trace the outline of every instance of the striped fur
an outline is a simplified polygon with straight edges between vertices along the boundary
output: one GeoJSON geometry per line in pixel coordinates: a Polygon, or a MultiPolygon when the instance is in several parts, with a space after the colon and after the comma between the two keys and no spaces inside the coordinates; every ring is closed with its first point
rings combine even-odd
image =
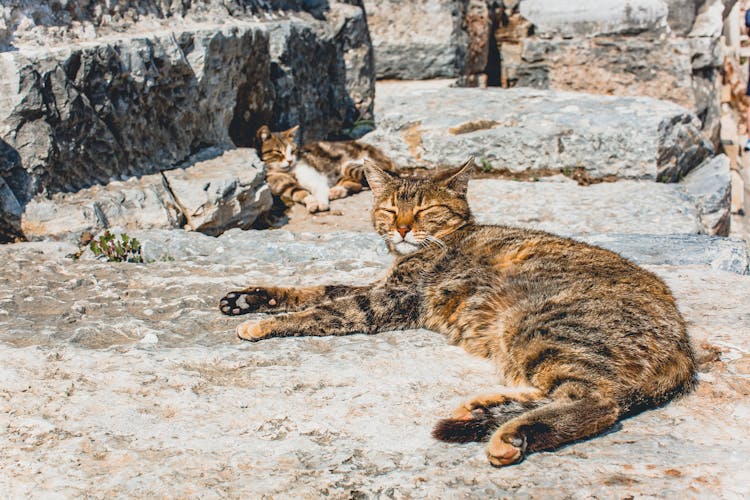
{"type": "Polygon", "coordinates": [[[496,393],[477,396],[458,407],[450,418],[440,421],[432,434],[440,440],[456,442],[488,440],[487,457],[492,466],[503,466],[521,461],[527,452],[553,449],[576,440],[595,436],[626,416],[663,404],[693,388],[695,364],[685,325],[670,290],[658,277],[608,250],[539,231],[512,227],[475,224],[465,197],[472,164],[470,160],[460,171],[429,179],[400,178],[368,162],[366,175],[375,196],[373,224],[397,258],[385,277],[369,286],[301,289],[258,287],[247,290],[262,290],[262,298],[243,308],[235,307],[238,295],[249,291],[232,292],[219,305],[227,315],[258,311],[286,312],[266,319],[243,322],[236,330],[241,339],[256,341],[271,337],[341,335],[357,332],[373,333],[396,329],[427,328],[444,334],[450,343],[460,345],[471,354],[493,360],[503,384],[496,393]]]}
{"type": "Polygon", "coordinates": [[[395,172],[397,167],[382,151],[372,145],[355,141],[326,142],[322,141],[307,143],[299,148],[295,139],[299,126],[280,132],[271,132],[267,126],[263,126],[257,132],[258,146],[262,160],[267,164],[267,180],[274,195],[287,202],[304,203],[310,212],[324,211],[328,209],[330,200],[344,197],[368,187],[364,174],[363,162],[365,158],[376,163],[383,169],[395,172]],[[305,168],[304,174],[298,170],[305,168]]]}

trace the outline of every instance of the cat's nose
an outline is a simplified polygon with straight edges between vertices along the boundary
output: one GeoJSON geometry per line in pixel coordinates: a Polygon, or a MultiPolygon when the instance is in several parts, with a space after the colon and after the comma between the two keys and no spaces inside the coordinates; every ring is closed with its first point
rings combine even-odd
{"type": "Polygon", "coordinates": [[[401,225],[403,226],[397,226],[397,231],[400,235],[403,239],[410,230],[410,227],[401,225]]]}

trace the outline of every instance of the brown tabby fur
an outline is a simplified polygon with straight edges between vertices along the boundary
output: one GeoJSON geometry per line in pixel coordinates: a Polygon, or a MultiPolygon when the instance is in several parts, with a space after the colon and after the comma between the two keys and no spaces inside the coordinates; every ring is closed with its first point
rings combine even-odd
{"type": "Polygon", "coordinates": [[[267,179],[273,194],[288,202],[296,202],[304,204],[310,212],[324,211],[329,209],[328,201],[344,197],[357,192],[368,186],[363,173],[363,162],[366,157],[386,170],[396,172],[396,166],[382,151],[371,145],[355,141],[345,141],[329,142],[321,141],[307,143],[298,149],[295,137],[299,126],[280,132],[271,132],[267,126],[263,126],[256,132],[261,158],[267,165],[267,179]],[[314,184],[307,185],[305,181],[309,176],[296,175],[296,171],[301,165],[305,165],[320,173],[327,183],[327,190],[316,193],[314,184]]]}
{"type": "Polygon", "coordinates": [[[425,180],[399,179],[368,162],[366,175],[375,194],[374,227],[397,257],[385,278],[367,287],[340,286],[296,288],[253,287],[228,294],[219,305],[224,314],[284,311],[288,314],[241,324],[236,331],[241,338],[255,341],[271,337],[337,335],[425,327],[444,334],[451,343],[463,346],[468,352],[494,361],[506,387],[499,387],[497,393],[478,396],[457,409],[451,418],[438,423],[433,433],[436,438],[456,442],[489,440],[487,455],[491,465],[502,466],[518,462],[529,452],[556,448],[570,442],[599,434],[625,416],[662,404],[693,386],[695,365],[685,326],[669,288],[656,276],[611,251],[539,231],[474,223],[466,198],[471,160],[457,174],[425,180]]]}

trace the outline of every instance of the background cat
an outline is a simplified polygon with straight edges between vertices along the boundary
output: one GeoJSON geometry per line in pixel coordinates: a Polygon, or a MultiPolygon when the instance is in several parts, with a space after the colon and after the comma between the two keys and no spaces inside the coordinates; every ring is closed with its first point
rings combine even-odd
{"type": "Polygon", "coordinates": [[[335,142],[319,141],[307,143],[299,148],[295,138],[299,125],[280,132],[272,132],[268,126],[262,126],[257,133],[258,145],[261,156],[267,167],[267,179],[273,194],[285,200],[304,204],[310,212],[325,211],[329,209],[329,201],[361,191],[367,184],[363,171],[363,162],[366,158],[388,171],[396,172],[396,165],[380,150],[372,145],[355,141],[339,141],[335,142]]]}
{"type": "Polygon", "coordinates": [[[519,228],[475,224],[465,197],[472,164],[470,160],[460,171],[430,179],[399,178],[367,161],[367,177],[376,198],[372,216],[375,229],[397,257],[384,279],[368,286],[323,286],[302,288],[256,287],[229,293],[220,301],[221,312],[232,315],[253,312],[288,312],[268,319],[242,323],[236,330],[242,339],[257,340],[271,337],[337,335],[400,329],[428,328],[441,333],[470,353],[493,360],[505,386],[495,393],[478,396],[457,408],[451,418],[440,421],[433,432],[435,438],[455,442],[489,440],[487,455],[491,465],[502,466],[520,461],[527,452],[550,449],[603,432],[621,418],[661,404],[690,389],[694,382],[695,363],[682,316],[668,287],[659,278],[611,251],[540,231],[519,228]]]}

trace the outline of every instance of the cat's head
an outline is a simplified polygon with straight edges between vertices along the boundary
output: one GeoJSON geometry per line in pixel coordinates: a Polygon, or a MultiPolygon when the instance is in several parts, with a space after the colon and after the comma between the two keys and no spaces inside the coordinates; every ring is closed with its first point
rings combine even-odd
{"type": "Polygon", "coordinates": [[[403,255],[415,252],[423,247],[434,245],[443,246],[442,238],[473,221],[466,196],[469,178],[474,167],[473,158],[467,161],[460,169],[440,173],[428,179],[403,178],[382,169],[372,161],[365,160],[365,175],[374,195],[375,201],[372,213],[372,218],[375,230],[385,241],[392,252],[403,255]]]}
{"type": "Polygon", "coordinates": [[[262,161],[270,168],[282,171],[288,171],[292,169],[297,158],[297,151],[298,147],[295,138],[299,125],[284,131],[278,132],[271,132],[270,127],[263,125],[257,132],[258,149],[260,153],[262,161]]]}

